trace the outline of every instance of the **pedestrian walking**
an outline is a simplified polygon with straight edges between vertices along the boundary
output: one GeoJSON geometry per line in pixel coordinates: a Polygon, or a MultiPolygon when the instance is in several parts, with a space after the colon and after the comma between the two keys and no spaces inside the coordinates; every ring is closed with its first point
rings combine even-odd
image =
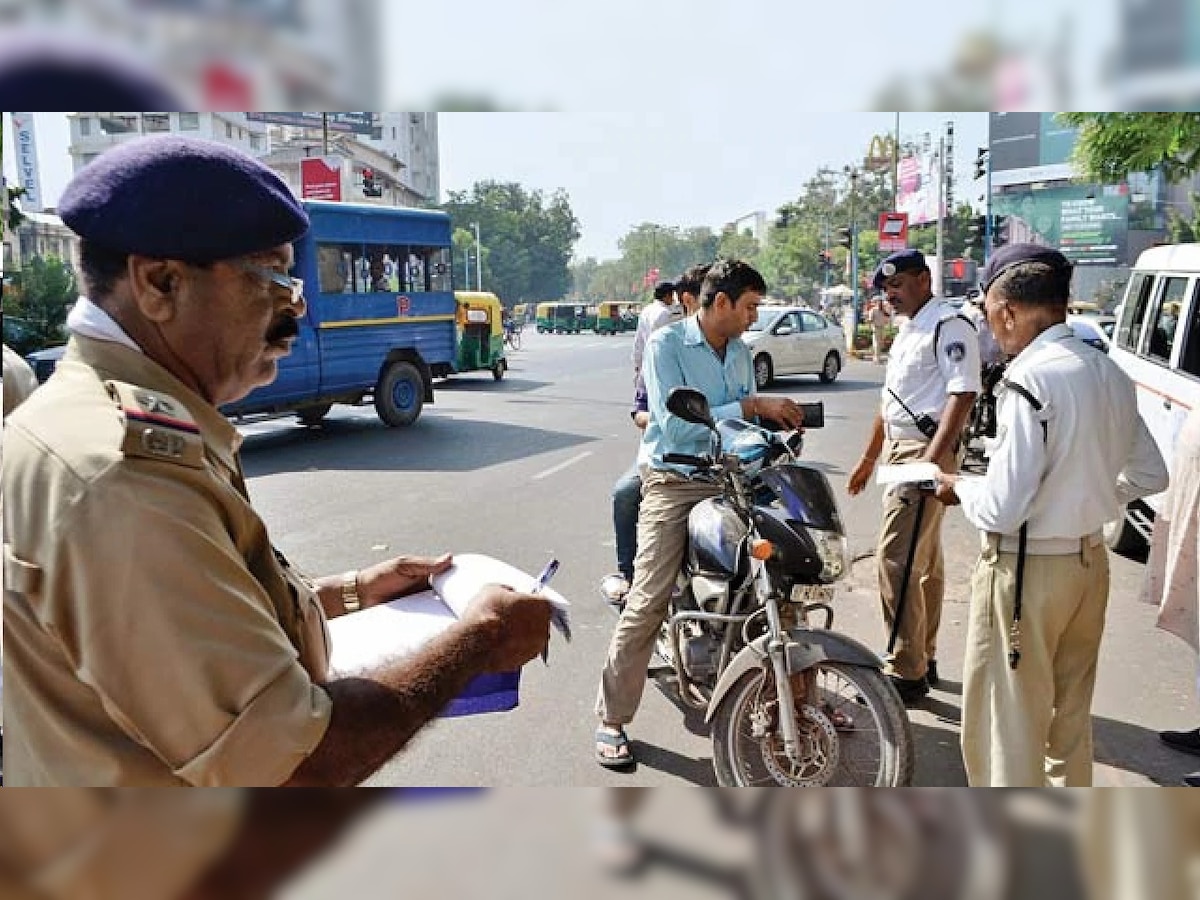
{"type": "Polygon", "coordinates": [[[973,576],[964,671],[961,743],[969,784],[996,787],[1091,786],[1093,755],[1090,713],[1109,588],[1109,564],[1101,528],[1129,502],[1165,489],[1168,474],[1155,442],[1138,413],[1133,383],[1105,354],[1080,341],[1065,323],[1073,267],[1059,251],[1033,244],[1015,244],[996,251],[985,269],[986,311],[996,337],[1012,360],[998,391],[998,434],[986,478],[939,475],[936,497],[946,503],[961,502],[966,519],[981,532],[982,551],[973,576]]]}
{"type": "MultiPolygon", "coordinates": [[[[866,451],[850,474],[849,493],[857,496],[864,488],[882,454],[885,463],[934,462],[947,472],[958,471],[960,438],[980,386],[979,350],[974,328],[953,306],[932,296],[930,271],[920,250],[905,250],[889,255],[874,272],[874,287],[884,289],[894,312],[905,317],[889,351],[881,407],[874,420],[866,451]]],[[[886,654],[889,676],[906,704],[920,701],[939,680],[935,652],[944,594],[944,565],[941,542],[942,506],[923,497],[914,485],[893,486],[885,493],[883,518],[876,553],[883,617],[890,634],[886,654]]]]}

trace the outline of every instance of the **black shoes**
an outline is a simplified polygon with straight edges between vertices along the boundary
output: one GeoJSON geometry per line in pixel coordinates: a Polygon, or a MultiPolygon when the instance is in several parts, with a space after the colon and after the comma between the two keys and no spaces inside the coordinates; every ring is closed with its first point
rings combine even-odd
{"type": "Polygon", "coordinates": [[[937,688],[940,682],[936,660],[930,659],[927,665],[926,679],[930,687],[937,688]]]}
{"type": "Polygon", "coordinates": [[[1194,787],[1200,787],[1200,772],[1194,772],[1186,775],[1182,778],[1182,782],[1185,786],[1194,787]]]}
{"type": "Polygon", "coordinates": [[[1177,750],[1194,755],[1200,756],[1200,728],[1189,731],[1167,731],[1159,732],[1160,741],[1177,750]]]}
{"type": "Polygon", "coordinates": [[[906,679],[892,675],[888,675],[889,680],[905,704],[910,705],[920,702],[929,692],[930,684],[926,676],[916,679],[906,679]]]}

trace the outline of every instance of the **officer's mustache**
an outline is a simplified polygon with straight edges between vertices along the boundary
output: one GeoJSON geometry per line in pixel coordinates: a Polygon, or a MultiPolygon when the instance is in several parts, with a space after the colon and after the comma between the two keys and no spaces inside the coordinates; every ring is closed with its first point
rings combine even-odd
{"type": "Polygon", "coordinates": [[[284,315],[268,330],[266,337],[267,343],[273,344],[297,337],[300,332],[296,318],[290,315],[284,315]]]}

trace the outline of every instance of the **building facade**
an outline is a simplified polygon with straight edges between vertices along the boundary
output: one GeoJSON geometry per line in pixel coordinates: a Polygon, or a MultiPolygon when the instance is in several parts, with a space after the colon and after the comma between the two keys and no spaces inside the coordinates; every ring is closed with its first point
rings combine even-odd
{"type": "Polygon", "coordinates": [[[213,140],[236,147],[252,155],[261,156],[270,150],[268,127],[263,123],[248,120],[245,113],[181,112],[77,112],[68,114],[70,141],[69,151],[73,171],[77,171],[105,151],[132,139],[155,134],[176,134],[213,140]]]}

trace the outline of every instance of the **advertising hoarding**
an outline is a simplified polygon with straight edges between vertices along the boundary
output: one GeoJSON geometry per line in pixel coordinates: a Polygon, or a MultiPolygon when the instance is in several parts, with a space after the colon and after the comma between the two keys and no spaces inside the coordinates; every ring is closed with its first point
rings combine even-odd
{"type": "Polygon", "coordinates": [[[898,185],[896,211],[907,214],[909,225],[922,225],[939,219],[938,161],[937,152],[915,153],[898,161],[898,185]]]}
{"type": "Polygon", "coordinates": [[[341,163],[339,157],[314,157],[301,159],[301,196],[305,199],[341,201],[341,163]]]}
{"type": "Polygon", "coordinates": [[[989,119],[990,164],[993,186],[1066,179],[1072,177],[1071,157],[1077,138],[1077,129],[1060,124],[1053,112],[991,113],[989,119]]]}
{"type": "Polygon", "coordinates": [[[37,154],[34,118],[34,114],[29,112],[15,112],[11,114],[18,181],[25,192],[19,202],[23,210],[37,212],[43,209],[40,191],[40,178],[37,154]]]}
{"type": "Polygon", "coordinates": [[[1079,266],[1097,265],[1116,266],[1128,264],[1128,229],[1129,195],[1122,186],[1105,187],[1082,185],[1070,185],[1040,190],[1026,190],[994,195],[992,201],[992,213],[1010,217],[1008,238],[1011,243],[1029,242],[1057,248],[1079,266]]]}

